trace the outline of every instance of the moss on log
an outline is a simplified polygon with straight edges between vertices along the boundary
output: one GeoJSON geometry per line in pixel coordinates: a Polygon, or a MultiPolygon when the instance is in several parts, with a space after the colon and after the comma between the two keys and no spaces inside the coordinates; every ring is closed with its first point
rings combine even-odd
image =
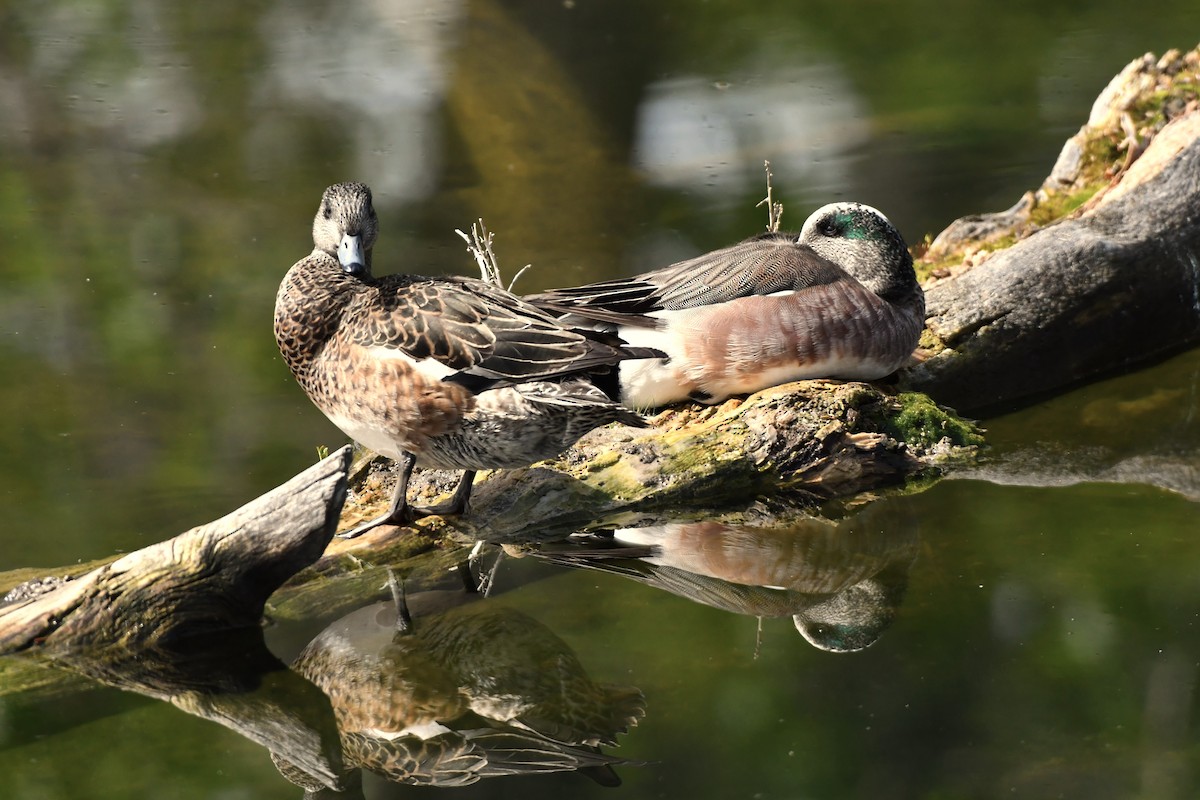
{"type": "MultiPolygon", "coordinates": [[[[566,533],[613,514],[701,506],[715,508],[749,503],[759,496],[783,496],[812,503],[896,484],[920,473],[936,470],[955,458],[972,458],[983,441],[977,428],[918,394],[891,395],[869,384],[805,381],[778,386],[712,407],[682,405],[657,414],[646,431],[613,425],[594,431],[560,457],[528,468],[482,474],[477,480],[469,514],[457,519],[427,518],[411,528],[427,535],[500,541],[556,531],[566,533]]],[[[391,487],[390,462],[379,459],[366,464],[341,524],[346,529],[386,508],[391,487]]],[[[372,552],[371,559],[395,557],[390,546],[400,528],[382,527],[356,540],[331,544],[329,554],[372,552]]],[[[450,490],[454,477],[442,471],[419,472],[410,486],[410,495],[425,503],[450,490]]]]}

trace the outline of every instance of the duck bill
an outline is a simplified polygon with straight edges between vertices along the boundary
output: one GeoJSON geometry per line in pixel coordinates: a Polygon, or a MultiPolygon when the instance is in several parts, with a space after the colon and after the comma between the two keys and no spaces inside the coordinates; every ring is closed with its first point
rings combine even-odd
{"type": "Polygon", "coordinates": [[[366,262],[362,245],[362,236],[346,234],[342,238],[338,251],[338,258],[341,265],[346,272],[355,275],[364,275],[367,271],[366,262]]]}

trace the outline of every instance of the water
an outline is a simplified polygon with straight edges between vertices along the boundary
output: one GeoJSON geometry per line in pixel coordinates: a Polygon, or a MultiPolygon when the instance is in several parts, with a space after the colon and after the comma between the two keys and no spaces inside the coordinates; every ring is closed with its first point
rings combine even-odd
{"type": "MultiPolygon", "coordinates": [[[[514,4],[408,3],[339,6],[250,4],[195,11],[152,2],[96,8],[10,3],[0,34],[0,234],[10,256],[0,261],[1,569],[56,566],[137,549],[219,516],[286,479],[343,438],[304,399],[275,353],[268,320],[280,275],[309,249],[308,226],[322,187],[337,180],[363,178],[374,186],[384,232],[376,256],[381,269],[460,273],[474,269],[453,230],[485,217],[507,273],[531,262],[522,290],[614,276],[736,241],[763,226],[761,163],[771,159],[786,228],[829,199],[857,198],[883,209],[912,242],[964,213],[1004,208],[1041,179],[1107,79],[1142,51],[1194,46],[1200,11],[1181,1],[1139,15],[1114,2],[1061,8],[986,4],[812,7],[806,4],[514,4]]],[[[997,457],[979,471],[876,505],[872,534],[915,543],[895,616],[866,651],[836,655],[814,648],[785,616],[758,621],[596,570],[566,570],[527,558],[502,561],[492,604],[522,612],[566,642],[593,679],[639,687],[647,713],[613,753],[650,764],[617,768],[631,797],[1194,797],[1200,581],[1194,578],[1200,360],[1195,352],[986,422],[997,457]]],[[[158,701],[99,687],[59,701],[8,695],[0,701],[0,770],[5,798],[297,797],[257,743],[158,701]]],[[[488,780],[454,794],[612,794],[577,774],[488,780]]],[[[331,619],[270,631],[269,644],[288,660],[331,619]]],[[[367,797],[391,797],[413,790],[369,779],[367,797]]]]}

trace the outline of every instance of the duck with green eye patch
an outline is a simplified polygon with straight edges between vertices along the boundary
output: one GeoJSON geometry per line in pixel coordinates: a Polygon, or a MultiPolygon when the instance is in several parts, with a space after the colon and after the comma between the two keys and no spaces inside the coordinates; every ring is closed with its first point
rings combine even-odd
{"type": "Polygon", "coordinates": [[[905,364],[915,350],[924,322],[924,300],[904,238],[881,212],[865,204],[846,202],[823,206],[809,217],[799,234],[765,233],[732,246],[633,277],[530,295],[524,299],[560,316],[566,324],[587,324],[616,333],[628,344],[662,349],[668,357],[619,364],[620,401],[630,408],[647,409],[689,399],[709,403],[799,379],[820,378],[876,381],[905,364]]]}

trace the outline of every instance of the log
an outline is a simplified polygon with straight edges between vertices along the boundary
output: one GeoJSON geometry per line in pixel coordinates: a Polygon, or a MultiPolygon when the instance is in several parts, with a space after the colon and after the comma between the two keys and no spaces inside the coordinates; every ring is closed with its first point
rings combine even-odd
{"type": "MultiPolygon", "coordinates": [[[[649,513],[675,508],[717,508],[746,503],[759,496],[785,497],[813,504],[899,483],[921,472],[935,472],[958,460],[973,460],[984,440],[976,427],[918,394],[893,395],[865,383],[802,381],[774,387],[708,408],[686,403],[650,418],[647,431],[615,425],[593,431],[560,457],[523,469],[490,472],[477,478],[469,514],[449,520],[434,517],[418,520],[412,528],[433,537],[453,536],[459,541],[514,541],[535,533],[540,537],[571,532],[596,521],[628,512],[649,513]]],[[[367,463],[341,524],[347,529],[385,508],[391,490],[391,464],[384,458],[367,463]]],[[[385,525],[351,542],[335,541],[328,552],[333,558],[350,551],[377,562],[400,555],[387,549],[397,529],[385,525]]],[[[453,475],[438,471],[421,471],[410,484],[410,496],[420,503],[431,502],[453,488],[453,475]]]]}
{"type": "Polygon", "coordinates": [[[142,661],[163,650],[167,657],[194,639],[235,630],[257,629],[267,597],[295,572],[318,558],[330,540],[345,498],[350,448],[345,447],[281,486],[223,518],[125,556],[90,573],[0,607],[0,655],[34,651],[65,660],[78,651],[111,653],[112,657],[142,661]]]}
{"type": "Polygon", "coordinates": [[[1045,184],[1007,212],[962,218],[937,237],[920,261],[933,280],[926,285],[927,329],[921,343],[931,356],[901,375],[901,385],[968,413],[977,414],[1010,407],[1134,365],[1143,364],[1200,343],[1200,88],[1200,48],[1184,55],[1175,50],[1156,60],[1151,54],[1134,61],[1115,78],[1097,100],[1088,123],[1066,145],[1045,184]]]}

